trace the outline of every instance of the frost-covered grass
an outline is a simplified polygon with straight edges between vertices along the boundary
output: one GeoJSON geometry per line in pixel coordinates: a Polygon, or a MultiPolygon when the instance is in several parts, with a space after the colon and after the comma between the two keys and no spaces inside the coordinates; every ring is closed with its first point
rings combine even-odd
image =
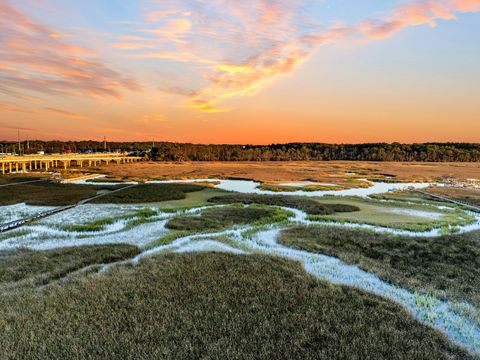
{"type": "Polygon", "coordinates": [[[27,289],[2,295],[0,299],[0,348],[5,358],[40,359],[64,358],[73,359],[97,358],[142,359],[346,359],[471,359],[470,355],[453,345],[441,334],[415,320],[404,308],[388,300],[354,288],[334,285],[307,275],[299,263],[261,255],[201,254],[169,254],[142,260],[138,266],[118,266],[101,275],[87,276],[69,282],[48,286],[41,292],[27,289]]]}
{"type": "Polygon", "coordinates": [[[434,237],[418,237],[400,236],[357,229],[337,227],[313,226],[296,226],[282,231],[279,241],[285,245],[313,252],[335,256],[348,263],[355,264],[368,271],[377,274],[383,279],[413,291],[436,293],[441,295],[438,290],[443,291],[443,297],[454,301],[468,301],[480,309],[480,231],[463,234],[434,237]]]}
{"type": "Polygon", "coordinates": [[[52,207],[40,206],[30,206],[23,203],[17,204],[4,206],[0,206],[0,223],[6,223],[14,221],[31,216],[38,213],[52,209],[52,207]]]}
{"type": "Polygon", "coordinates": [[[158,211],[156,211],[150,208],[142,208],[131,213],[115,217],[101,218],[93,221],[81,224],[76,224],[56,225],[60,229],[69,232],[97,232],[104,231],[107,225],[111,225],[115,223],[120,221],[124,221],[126,225],[124,226],[127,228],[131,228],[142,224],[149,221],[154,216],[158,215],[158,211]]]}

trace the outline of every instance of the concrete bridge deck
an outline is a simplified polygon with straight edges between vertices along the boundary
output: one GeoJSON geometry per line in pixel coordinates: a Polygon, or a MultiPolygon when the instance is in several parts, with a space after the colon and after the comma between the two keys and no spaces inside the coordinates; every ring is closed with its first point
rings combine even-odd
{"type": "Polygon", "coordinates": [[[94,153],[92,154],[63,154],[41,155],[8,156],[0,157],[0,165],[2,174],[32,171],[48,171],[52,169],[59,168],[67,169],[73,166],[82,168],[85,166],[96,166],[104,164],[108,165],[114,163],[120,164],[141,161],[141,157],[128,156],[124,154],[108,153],[94,153]]]}

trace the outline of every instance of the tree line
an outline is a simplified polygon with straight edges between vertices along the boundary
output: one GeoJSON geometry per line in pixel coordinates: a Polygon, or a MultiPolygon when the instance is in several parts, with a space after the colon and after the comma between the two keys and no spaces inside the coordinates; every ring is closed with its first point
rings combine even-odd
{"type": "Polygon", "coordinates": [[[41,151],[48,153],[59,153],[67,151],[78,152],[123,151],[131,152],[137,155],[142,155],[158,161],[282,161],[321,160],[325,161],[334,160],[372,161],[412,161],[435,162],[475,162],[480,161],[480,144],[468,143],[432,143],[410,144],[388,143],[350,144],[296,143],[264,145],[215,145],[163,142],[153,144],[149,142],[108,142],[105,147],[104,142],[92,141],[29,141],[28,143],[0,142],[2,151],[20,148],[20,153],[34,153],[41,151]]]}

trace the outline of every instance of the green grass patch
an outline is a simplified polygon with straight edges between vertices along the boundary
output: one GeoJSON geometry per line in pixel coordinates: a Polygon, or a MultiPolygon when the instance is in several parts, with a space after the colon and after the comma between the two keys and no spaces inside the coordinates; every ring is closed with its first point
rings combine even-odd
{"type": "Polygon", "coordinates": [[[148,250],[149,250],[157,247],[167,245],[180,238],[188,236],[195,234],[195,232],[194,231],[182,230],[174,230],[157,240],[150,243],[143,249],[148,250]]]}
{"type": "Polygon", "coordinates": [[[165,212],[174,212],[182,210],[186,210],[198,207],[212,205],[212,203],[208,202],[209,199],[216,196],[220,196],[229,193],[223,190],[209,187],[206,187],[200,191],[190,192],[186,194],[185,198],[177,200],[169,200],[158,203],[158,206],[165,212]]]}
{"type": "Polygon", "coordinates": [[[202,186],[186,184],[143,184],[117,192],[103,196],[92,201],[92,203],[132,204],[141,203],[159,202],[171,200],[178,200],[185,199],[187,193],[199,191],[205,189],[202,186]]]}
{"type": "Polygon", "coordinates": [[[34,285],[42,285],[54,280],[61,278],[74,271],[90,265],[96,264],[109,263],[122,260],[127,259],[139,254],[140,250],[136,246],[130,245],[115,245],[110,245],[84,246],[42,251],[34,251],[25,249],[0,252],[0,284],[3,284],[22,281],[34,285]]]}
{"type": "Polygon", "coordinates": [[[118,266],[101,275],[87,276],[68,283],[51,285],[40,292],[30,290],[0,296],[0,348],[5,359],[86,359],[90,358],[145,359],[367,359],[471,359],[471,356],[449,342],[444,335],[418,322],[402,307],[386,299],[352,288],[333,285],[316,279],[306,273],[300,264],[281,259],[257,255],[243,256],[227,254],[204,253],[200,254],[168,254],[142,260],[138,266],[118,266]]]}
{"type": "Polygon", "coordinates": [[[185,215],[176,217],[171,219],[167,222],[166,227],[173,230],[190,231],[196,232],[200,231],[217,230],[225,229],[234,225],[251,224],[261,225],[287,221],[292,214],[279,208],[255,205],[250,206],[232,205],[234,206],[216,207],[203,210],[201,214],[197,215],[185,215]]]}
{"type": "Polygon", "coordinates": [[[333,214],[336,212],[350,212],[359,211],[358,207],[347,204],[324,204],[312,199],[299,196],[271,195],[247,194],[238,194],[236,193],[223,196],[214,197],[208,200],[213,203],[228,204],[236,203],[251,204],[257,204],[277,206],[288,207],[298,209],[304,211],[309,214],[322,215],[333,214]]]}
{"type": "Polygon", "coordinates": [[[21,229],[21,230],[8,231],[8,232],[0,234],[0,242],[6,240],[13,238],[24,236],[31,233],[30,232],[30,231],[25,229],[21,229]]]}
{"type": "Polygon", "coordinates": [[[104,218],[100,219],[84,224],[74,224],[60,225],[57,227],[64,231],[73,232],[99,232],[104,230],[106,226],[114,223],[118,220],[114,218],[104,218]]]}
{"type": "Polygon", "coordinates": [[[385,280],[413,291],[443,294],[445,298],[458,301],[466,301],[480,308],[480,232],[473,232],[465,234],[449,235],[433,238],[398,236],[390,234],[374,232],[361,229],[351,229],[342,227],[326,226],[296,226],[282,231],[279,241],[284,245],[309,251],[335,256],[346,262],[357,265],[369,272],[373,272],[385,280]]]}

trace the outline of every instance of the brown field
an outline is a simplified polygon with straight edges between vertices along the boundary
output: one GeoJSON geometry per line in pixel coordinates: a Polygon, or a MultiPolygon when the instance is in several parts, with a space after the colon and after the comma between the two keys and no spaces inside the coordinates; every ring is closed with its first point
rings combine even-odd
{"type": "Polygon", "coordinates": [[[337,161],[333,162],[311,161],[304,161],[300,162],[184,162],[180,163],[150,162],[109,166],[97,169],[115,178],[145,180],[154,179],[227,178],[253,179],[265,182],[298,181],[313,181],[325,183],[344,184],[350,179],[361,178],[373,178],[380,179],[392,177],[397,181],[430,181],[437,180],[444,176],[454,177],[460,180],[475,177],[480,177],[480,163],[435,163],[401,162],[357,162],[337,161]]]}

